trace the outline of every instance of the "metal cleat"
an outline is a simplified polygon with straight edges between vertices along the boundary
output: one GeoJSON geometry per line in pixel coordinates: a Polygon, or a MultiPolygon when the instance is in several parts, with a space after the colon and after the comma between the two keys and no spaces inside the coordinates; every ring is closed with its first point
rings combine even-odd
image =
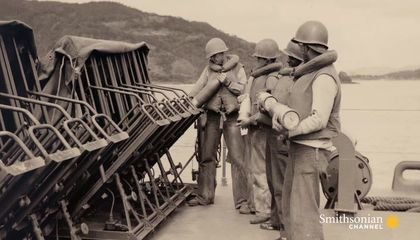
{"type": "Polygon", "coordinates": [[[412,179],[412,180],[402,177],[404,176],[404,172],[408,170],[420,170],[420,161],[402,161],[395,167],[393,180],[392,185],[392,190],[397,191],[413,193],[420,193],[420,181],[412,179]]]}

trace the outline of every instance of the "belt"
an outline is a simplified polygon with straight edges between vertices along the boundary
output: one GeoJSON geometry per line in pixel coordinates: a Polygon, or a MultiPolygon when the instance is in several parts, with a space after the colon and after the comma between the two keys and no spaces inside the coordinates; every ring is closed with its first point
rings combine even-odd
{"type": "Polygon", "coordinates": [[[259,123],[256,125],[252,125],[248,126],[249,129],[256,130],[265,129],[269,131],[275,131],[272,128],[266,125],[259,123]]]}
{"type": "Polygon", "coordinates": [[[234,111],[229,113],[226,113],[222,111],[217,112],[212,110],[207,110],[207,114],[210,115],[220,117],[220,121],[219,128],[222,129],[223,129],[223,125],[227,118],[234,117],[238,115],[238,111],[234,111]]]}
{"type": "Polygon", "coordinates": [[[229,113],[227,113],[223,111],[216,111],[208,109],[207,110],[207,114],[214,115],[220,115],[224,114],[227,117],[234,116],[238,114],[238,110],[233,111],[229,113]]]}

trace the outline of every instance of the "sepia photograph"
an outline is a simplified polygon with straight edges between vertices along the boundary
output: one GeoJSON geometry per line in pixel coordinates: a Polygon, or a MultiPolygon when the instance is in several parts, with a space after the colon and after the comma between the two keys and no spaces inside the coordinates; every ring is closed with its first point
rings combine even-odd
{"type": "Polygon", "coordinates": [[[327,0],[20,0],[0,0],[0,240],[301,240],[420,240],[420,53],[417,46],[420,41],[420,1],[327,0]]]}

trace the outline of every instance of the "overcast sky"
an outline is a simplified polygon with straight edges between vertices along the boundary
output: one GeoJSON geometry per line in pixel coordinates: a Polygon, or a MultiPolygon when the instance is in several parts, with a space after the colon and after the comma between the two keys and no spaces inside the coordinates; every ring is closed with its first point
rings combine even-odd
{"type": "MultiPolygon", "coordinates": [[[[411,67],[420,67],[420,0],[280,0],[189,0],[114,0],[129,6],[145,11],[165,15],[179,16],[188,20],[204,21],[225,32],[255,42],[264,38],[274,38],[282,48],[287,44],[300,24],[308,20],[320,20],[326,25],[329,31],[330,46],[339,52],[339,61],[337,65],[342,69],[349,70],[369,68],[386,67],[391,69],[411,67]]],[[[62,2],[89,2],[92,0],[58,0],[62,2]]]]}

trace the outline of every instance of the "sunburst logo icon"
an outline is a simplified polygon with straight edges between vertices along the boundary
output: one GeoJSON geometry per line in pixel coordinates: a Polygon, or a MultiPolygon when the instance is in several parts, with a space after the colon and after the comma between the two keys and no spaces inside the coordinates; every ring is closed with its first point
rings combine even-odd
{"type": "Polygon", "coordinates": [[[400,225],[400,218],[398,216],[394,215],[389,215],[387,219],[387,223],[386,223],[388,228],[393,229],[395,229],[399,227],[400,225]]]}

